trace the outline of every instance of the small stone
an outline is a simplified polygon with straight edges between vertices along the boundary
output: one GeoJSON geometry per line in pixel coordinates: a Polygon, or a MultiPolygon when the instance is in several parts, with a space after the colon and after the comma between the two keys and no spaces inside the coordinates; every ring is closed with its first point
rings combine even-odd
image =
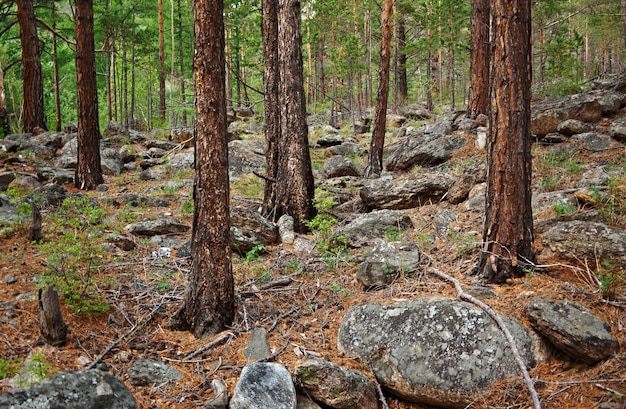
{"type": "Polygon", "coordinates": [[[255,328],[250,334],[250,338],[248,343],[244,351],[244,356],[247,358],[248,362],[258,361],[266,359],[271,356],[271,352],[268,341],[267,332],[264,328],[255,328]]]}
{"type": "Polygon", "coordinates": [[[8,285],[16,283],[17,281],[16,277],[10,274],[9,274],[5,276],[4,279],[5,284],[9,284],[8,285]]]}

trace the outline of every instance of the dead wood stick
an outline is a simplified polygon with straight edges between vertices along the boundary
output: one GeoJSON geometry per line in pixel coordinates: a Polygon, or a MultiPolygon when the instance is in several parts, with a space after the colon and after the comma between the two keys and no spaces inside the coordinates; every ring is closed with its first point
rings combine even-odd
{"type": "Polygon", "coordinates": [[[233,338],[236,337],[236,334],[232,332],[223,332],[219,337],[200,348],[184,357],[183,362],[184,362],[194,357],[211,348],[216,345],[217,345],[226,340],[226,338],[231,337],[233,338]]]}
{"type": "Polygon", "coordinates": [[[368,367],[372,376],[373,376],[379,399],[382,405],[383,409],[389,409],[389,407],[386,401],[386,399],[383,393],[380,383],[379,383],[374,370],[371,365],[367,364],[368,367]]]}
{"type": "Polygon", "coordinates": [[[535,409],[541,409],[541,405],[538,394],[526,366],[513,337],[507,326],[500,316],[490,307],[478,299],[465,292],[461,286],[460,282],[454,278],[434,268],[431,268],[427,271],[454,284],[459,299],[469,302],[478,306],[494,319],[504,334],[512,351],[523,377],[532,399],[533,403],[535,409]]]}
{"type": "Polygon", "coordinates": [[[158,305],[145,317],[137,323],[132,326],[128,331],[118,338],[106,348],[103,352],[99,354],[97,358],[90,363],[85,369],[91,369],[95,367],[106,355],[122,341],[140,328],[146,325],[153,317],[163,304],[163,299],[162,302],[158,305]]]}

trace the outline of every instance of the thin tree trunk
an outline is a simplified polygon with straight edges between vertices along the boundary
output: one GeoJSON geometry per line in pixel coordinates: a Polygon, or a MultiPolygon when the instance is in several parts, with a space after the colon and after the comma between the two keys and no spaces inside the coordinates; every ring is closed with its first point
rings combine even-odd
{"type": "Polygon", "coordinates": [[[159,37],[159,119],[164,123],[166,119],[166,107],[165,84],[165,54],[164,19],[163,0],[158,0],[158,15],[159,37]]]}
{"type": "Polygon", "coordinates": [[[626,47],[626,0],[621,0],[622,17],[624,26],[623,29],[624,29],[623,34],[624,42],[626,47]]]}
{"type": "Polygon", "coordinates": [[[20,37],[22,48],[23,82],[24,114],[24,132],[33,132],[38,128],[42,130],[47,130],[44,108],[43,83],[41,60],[41,51],[39,47],[39,40],[37,35],[36,22],[32,0],[17,0],[17,16],[20,28],[20,37]]]}
{"type": "Polygon", "coordinates": [[[181,101],[183,109],[182,112],[182,125],[187,127],[187,112],[186,101],[185,78],[185,66],[184,61],[183,38],[183,24],[182,13],[181,0],[177,0],[178,12],[179,51],[180,75],[181,101]]]}
{"type": "Polygon", "coordinates": [[[122,121],[124,133],[127,133],[129,128],[129,119],[128,96],[128,66],[127,51],[126,36],[127,38],[126,29],[126,23],[122,21],[122,76],[121,81],[122,81],[120,90],[122,94],[120,99],[121,105],[122,103],[121,110],[122,121]]]}
{"type": "Polygon", "coordinates": [[[407,102],[408,94],[407,69],[406,64],[407,64],[406,43],[406,38],[405,21],[403,13],[400,13],[398,17],[397,27],[398,61],[397,59],[398,69],[398,82],[399,104],[403,105],[407,102]]]}
{"type": "Polygon", "coordinates": [[[386,119],[389,89],[389,81],[391,37],[391,21],[393,0],[384,0],[381,18],[381,39],[380,50],[379,73],[379,81],[377,93],[376,110],[376,114],[368,161],[364,173],[367,178],[376,175],[380,175],[382,168],[382,161],[386,127],[386,119]]]}
{"type": "Polygon", "coordinates": [[[195,143],[196,153],[194,191],[194,210],[192,241],[192,266],[182,308],[173,316],[172,325],[173,329],[187,329],[199,338],[216,334],[233,323],[235,312],[235,300],[230,247],[228,158],[226,128],[225,65],[224,48],[223,0],[195,0],[194,5],[195,35],[194,76],[196,83],[196,111],[197,123],[195,143]]]}
{"type": "Polygon", "coordinates": [[[1,61],[0,62],[0,121],[4,135],[5,137],[11,133],[11,129],[9,120],[7,112],[5,91],[4,82],[4,76],[1,61]]]}
{"type": "Polygon", "coordinates": [[[136,25],[134,13],[133,13],[131,21],[132,26],[131,29],[131,64],[130,97],[131,101],[130,104],[129,121],[130,121],[129,128],[135,129],[137,124],[135,122],[135,113],[136,97],[135,82],[136,60],[136,25]]]}
{"type": "MultiPolygon", "coordinates": [[[[53,73],[54,100],[55,102],[55,128],[58,133],[62,130],[61,107],[60,99],[59,78],[59,70],[57,48],[57,41],[56,34],[52,32],[52,51],[53,73]]],[[[56,12],[55,5],[53,2],[52,7],[53,22],[52,25],[54,31],[56,28],[56,12]]]]}
{"type": "Polygon", "coordinates": [[[471,42],[470,65],[470,78],[469,105],[467,111],[467,118],[475,119],[480,114],[487,114],[489,105],[489,95],[490,43],[490,0],[472,0],[471,23],[471,42]]]}
{"type": "Polygon", "coordinates": [[[264,101],[265,123],[264,134],[267,145],[266,154],[266,173],[268,177],[265,183],[263,206],[263,214],[275,221],[276,193],[276,186],[278,163],[278,143],[280,139],[280,120],[279,87],[280,82],[279,71],[278,38],[278,0],[262,0],[262,27],[264,62],[264,85],[265,97],[264,101]]]}
{"type": "Polygon", "coordinates": [[[93,6],[92,0],[76,0],[76,62],[77,84],[78,124],[77,140],[78,144],[78,161],[75,176],[75,187],[82,190],[92,190],[104,182],[102,174],[100,158],[100,135],[98,119],[98,106],[95,61],[93,6]]]}
{"type": "Polygon", "coordinates": [[[495,0],[492,4],[492,19],[494,38],[491,63],[490,122],[486,207],[482,249],[477,270],[487,282],[504,283],[510,278],[524,276],[526,268],[530,267],[534,261],[533,244],[533,226],[531,200],[531,139],[530,130],[531,38],[530,0],[495,0]]]}
{"type": "Polygon", "coordinates": [[[306,121],[306,104],[304,91],[303,74],[302,41],[300,32],[301,14],[299,2],[288,0],[279,0],[278,23],[278,39],[280,84],[279,89],[281,113],[281,135],[276,192],[277,200],[277,217],[287,214],[294,218],[294,227],[296,231],[303,232],[307,230],[304,221],[312,219],[316,213],[312,203],[314,195],[314,182],[308,145],[308,127],[306,121]]]}

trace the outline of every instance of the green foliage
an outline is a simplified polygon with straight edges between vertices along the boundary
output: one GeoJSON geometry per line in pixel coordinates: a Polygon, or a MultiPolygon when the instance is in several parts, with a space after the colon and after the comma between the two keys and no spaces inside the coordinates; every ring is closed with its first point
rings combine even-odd
{"type": "Polygon", "coordinates": [[[264,181],[260,178],[253,174],[247,174],[235,179],[231,180],[230,185],[232,195],[237,195],[252,199],[257,199],[261,200],[263,198],[264,190],[264,181]]]}
{"type": "Polygon", "coordinates": [[[608,261],[602,262],[602,267],[597,270],[596,275],[596,280],[601,294],[604,299],[610,300],[614,300],[619,289],[623,288],[626,283],[626,271],[616,272],[613,266],[608,261]]]}
{"type": "Polygon", "coordinates": [[[186,214],[193,214],[194,212],[194,204],[193,200],[186,200],[182,203],[181,208],[181,213],[186,214]]]}
{"type": "Polygon", "coordinates": [[[337,283],[331,283],[328,287],[329,289],[334,291],[342,295],[347,296],[351,296],[352,294],[352,292],[348,290],[347,291],[344,287],[337,283]]]}
{"type": "Polygon", "coordinates": [[[574,213],[575,213],[577,209],[573,206],[568,204],[562,203],[555,203],[553,206],[554,211],[558,214],[563,215],[574,213]]]}
{"type": "Polygon", "coordinates": [[[550,175],[545,177],[539,181],[539,185],[542,192],[548,192],[557,190],[562,182],[562,177],[550,175]]]}
{"type": "Polygon", "coordinates": [[[246,256],[244,262],[248,264],[252,263],[254,261],[258,260],[261,254],[267,251],[263,244],[258,244],[246,253],[246,256]]]}
{"type": "Polygon", "coordinates": [[[395,226],[391,225],[386,227],[384,233],[385,239],[387,242],[391,242],[402,241],[404,238],[404,232],[395,226]]]}
{"type": "Polygon", "coordinates": [[[29,356],[20,370],[22,380],[15,383],[20,387],[28,387],[41,381],[51,375],[52,371],[52,365],[46,361],[45,355],[41,352],[35,352],[29,355],[29,356]]]}
{"type": "Polygon", "coordinates": [[[6,359],[0,358],[0,379],[4,379],[12,377],[18,373],[22,365],[22,362],[20,358],[6,359]]]}
{"type": "Polygon", "coordinates": [[[104,215],[104,210],[93,203],[88,196],[79,196],[65,199],[59,209],[47,217],[51,228],[62,233],[58,235],[48,234],[49,241],[41,245],[39,252],[46,260],[47,266],[40,278],[40,287],[51,285],[58,289],[67,304],[74,313],[95,313],[108,311],[109,306],[100,293],[99,287],[107,282],[97,277],[98,267],[103,256],[103,250],[94,239],[87,237],[96,225],[100,223],[104,215]]]}

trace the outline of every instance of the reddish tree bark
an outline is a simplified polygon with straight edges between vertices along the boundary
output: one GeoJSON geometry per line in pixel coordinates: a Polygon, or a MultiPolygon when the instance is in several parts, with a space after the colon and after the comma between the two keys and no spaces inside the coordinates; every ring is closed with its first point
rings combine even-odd
{"type": "Polygon", "coordinates": [[[164,17],[163,0],[158,0],[158,15],[159,37],[159,69],[158,73],[159,79],[159,117],[162,122],[165,122],[166,112],[165,78],[165,46],[164,23],[164,17]]]}
{"type": "Polygon", "coordinates": [[[381,37],[380,50],[379,73],[379,79],[376,104],[376,114],[368,161],[364,173],[367,178],[373,175],[380,175],[382,168],[382,161],[386,127],[386,118],[388,102],[390,61],[391,53],[391,23],[393,0],[384,0],[381,18],[381,37]]]}
{"type": "Polygon", "coordinates": [[[233,323],[235,311],[234,282],[232,272],[230,242],[228,157],[226,130],[226,108],[223,5],[223,0],[195,0],[194,5],[195,37],[194,72],[196,95],[196,112],[197,120],[195,144],[195,155],[194,210],[192,241],[192,267],[184,298],[184,304],[172,321],[172,328],[191,331],[198,338],[216,334],[233,323]]]}
{"type": "Polygon", "coordinates": [[[281,116],[280,125],[281,135],[278,145],[276,197],[276,218],[286,213],[294,218],[294,227],[297,231],[302,232],[307,230],[304,221],[314,217],[315,211],[312,202],[314,195],[314,182],[308,144],[308,127],[306,121],[306,108],[303,77],[302,41],[300,32],[301,18],[300,2],[292,0],[279,0],[278,21],[279,74],[280,78],[279,92],[281,116]]]}
{"type": "Polygon", "coordinates": [[[510,278],[523,276],[526,268],[534,263],[533,241],[534,237],[531,202],[531,137],[530,133],[531,69],[531,0],[493,0],[492,5],[492,18],[494,38],[491,63],[492,78],[490,97],[490,121],[486,210],[483,238],[484,244],[477,269],[488,282],[503,283],[510,278]]]}
{"type": "Polygon", "coordinates": [[[78,126],[77,138],[78,146],[78,162],[75,174],[75,187],[84,190],[93,190],[104,181],[102,176],[100,150],[100,139],[97,90],[95,64],[93,0],[76,0],[76,62],[77,84],[78,126]]]}
{"type": "Polygon", "coordinates": [[[4,87],[4,78],[2,65],[0,61],[0,121],[4,135],[5,136],[10,135],[10,125],[7,113],[6,102],[4,87]]]}
{"type": "Polygon", "coordinates": [[[474,119],[480,114],[487,114],[489,105],[489,85],[490,55],[491,51],[490,40],[490,0],[472,0],[471,23],[471,44],[470,67],[470,82],[469,99],[467,113],[468,118],[474,119]]]}
{"type": "Polygon", "coordinates": [[[39,47],[39,41],[36,26],[36,22],[32,0],[17,0],[17,15],[20,28],[20,37],[22,48],[23,82],[24,114],[24,132],[32,132],[39,128],[43,130],[47,130],[44,108],[43,86],[43,82],[41,62],[41,51],[39,47]]]}

